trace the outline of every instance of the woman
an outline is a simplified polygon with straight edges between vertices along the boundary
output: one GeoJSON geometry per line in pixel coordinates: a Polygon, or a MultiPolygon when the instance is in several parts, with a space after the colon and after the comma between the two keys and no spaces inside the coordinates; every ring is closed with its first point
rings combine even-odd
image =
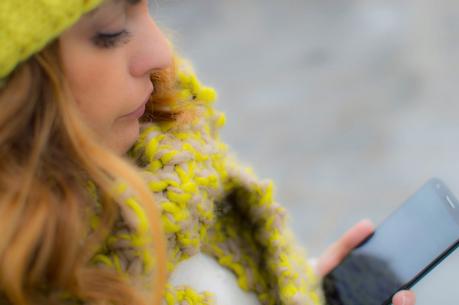
{"type": "MultiPolygon", "coordinates": [[[[262,304],[317,304],[321,302],[320,278],[340,262],[346,254],[373,231],[370,223],[362,222],[347,233],[321,257],[315,269],[303,259],[285,226],[284,211],[272,198],[272,184],[260,181],[230,156],[218,137],[218,130],[224,123],[224,116],[211,107],[216,95],[212,89],[202,86],[187,63],[172,54],[171,47],[149,14],[147,0],[30,0],[26,1],[2,0],[0,4],[0,84],[0,218],[0,231],[4,234],[0,244],[0,290],[3,304],[160,304],[211,304],[222,299],[226,284],[200,293],[193,285],[194,279],[208,277],[212,268],[226,268],[235,274],[243,303],[254,302],[247,290],[262,304]],[[164,291],[167,274],[180,279],[182,261],[195,266],[197,256],[220,264],[206,266],[186,279],[184,283],[170,282],[164,291]]],[[[414,304],[414,294],[402,291],[393,298],[396,305],[414,304]]]]}

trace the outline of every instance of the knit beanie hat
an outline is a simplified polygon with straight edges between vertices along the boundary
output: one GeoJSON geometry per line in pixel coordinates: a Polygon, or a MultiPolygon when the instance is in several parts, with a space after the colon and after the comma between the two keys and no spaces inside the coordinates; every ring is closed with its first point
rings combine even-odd
{"type": "Polygon", "coordinates": [[[8,75],[13,71],[17,64],[44,48],[47,43],[58,36],[63,31],[74,23],[85,13],[96,7],[103,0],[0,0],[0,88],[8,75]]]}

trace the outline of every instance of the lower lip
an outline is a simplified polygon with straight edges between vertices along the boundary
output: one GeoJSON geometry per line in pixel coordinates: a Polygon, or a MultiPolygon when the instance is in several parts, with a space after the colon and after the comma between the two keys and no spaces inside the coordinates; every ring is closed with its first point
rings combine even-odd
{"type": "Polygon", "coordinates": [[[122,117],[128,118],[137,119],[139,119],[145,112],[146,106],[146,102],[143,104],[138,108],[134,111],[122,117]]]}

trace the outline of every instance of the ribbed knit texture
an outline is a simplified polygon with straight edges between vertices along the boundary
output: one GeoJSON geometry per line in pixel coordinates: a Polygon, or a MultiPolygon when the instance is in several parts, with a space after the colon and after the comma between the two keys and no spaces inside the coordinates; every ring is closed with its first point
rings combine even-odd
{"type": "Polygon", "coordinates": [[[40,50],[49,42],[70,26],[80,18],[80,16],[92,9],[103,0],[0,0],[0,87],[1,85],[1,79],[6,77],[15,67],[19,63],[40,50]]]}

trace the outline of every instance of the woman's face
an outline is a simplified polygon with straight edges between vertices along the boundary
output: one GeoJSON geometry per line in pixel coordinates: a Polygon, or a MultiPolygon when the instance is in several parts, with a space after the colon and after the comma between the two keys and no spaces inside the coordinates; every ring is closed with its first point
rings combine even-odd
{"type": "Polygon", "coordinates": [[[154,89],[149,77],[150,73],[156,69],[163,69],[170,65],[172,60],[171,50],[167,41],[149,14],[148,0],[105,0],[97,9],[85,15],[74,25],[63,33],[59,38],[60,56],[64,73],[69,84],[83,118],[89,126],[96,134],[101,142],[118,153],[123,154],[130,148],[137,138],[139,133],[139,118],[143,113],[145,104],[154,89]]]}

